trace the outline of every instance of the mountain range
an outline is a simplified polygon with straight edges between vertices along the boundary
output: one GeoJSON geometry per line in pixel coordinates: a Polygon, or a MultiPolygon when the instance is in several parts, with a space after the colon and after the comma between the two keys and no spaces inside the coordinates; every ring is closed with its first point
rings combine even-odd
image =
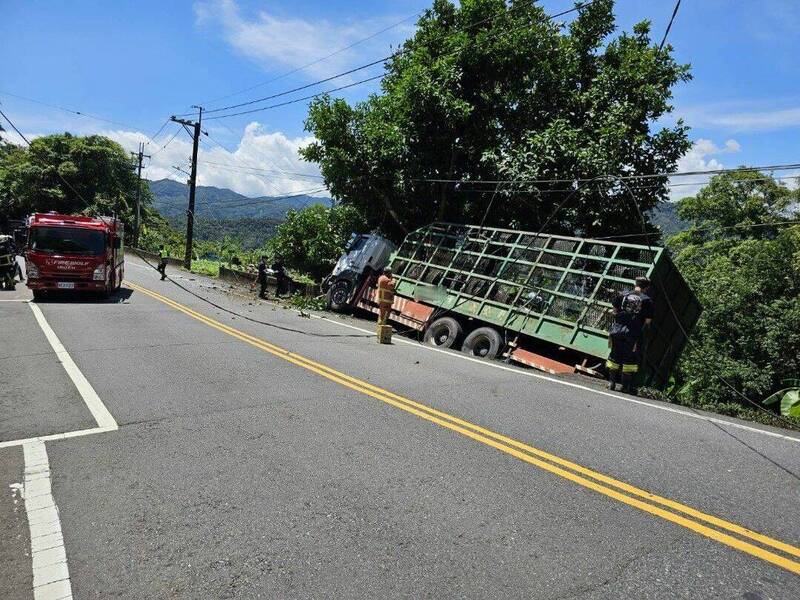
{"type": "MultiPolygon", "coordinates": [[[[317,204],[331,206],[331,198],[302,195],[287,197],[274,197],[266,196],[255,198],[248,197],[229,189],[210,186],[198,186],[196,194],[195,225],[195,236],[201,240],[217,241],[226,236],[238,238],[246,249],[263,247],[265,241],[274,234],[275,228],[284,220],[289,210],[298,210],[317,204]]],[[[169,179],[148,182],[154,197],[153,207],[180,231],[185,228],[188,197],[188,185],[169,179]]],[[[675,203],[665,202],[649,213],[650,220],[661,229],[665,238],[687,228],[689,224],[678,217],[675,203]]]]}
{"type": "MultiPolygon", "coordinates": [[[[219,219],[235,219],[246,218],[284,220],[288,210],[305,208],[315,204],[330,206],[331,202],[329,198],[304,195],[275,197],[267,196],[252,198],[229,189],[210,186],[196,186],[195,217],[219,219]]],[[[154,197],[153,207],[166,218],[185,217],[188,201],[188,188],[186,184],[169,179],[148,182],[154,197]]]]}

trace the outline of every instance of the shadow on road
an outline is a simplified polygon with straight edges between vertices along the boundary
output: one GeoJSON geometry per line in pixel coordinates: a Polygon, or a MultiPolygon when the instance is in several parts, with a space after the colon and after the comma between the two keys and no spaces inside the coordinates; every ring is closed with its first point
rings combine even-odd
{"type": "Polygon", "coordinates": [[[79,304],[117,304],[126,302],[133,295],[133,290],[123,287],[122,288],[107,296],[97,293],[78,293],[66,291],[48,291],[46,295],[33,301],[38,304],[58,303],[79,304]]]}

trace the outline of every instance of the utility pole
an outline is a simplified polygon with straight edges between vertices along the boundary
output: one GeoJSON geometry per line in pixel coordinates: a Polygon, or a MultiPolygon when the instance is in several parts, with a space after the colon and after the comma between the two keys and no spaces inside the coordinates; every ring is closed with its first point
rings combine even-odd
{"type": "Polygon", "coordinates": [[[195,206],[196,183],[197,167],[197,160],[199,141],[201,130],[202,114],[203,108],[198,106],[192,106],[192,108],[197,108],[199,111],[198,121],[194,122],[178,118],[174,116],[170,117],[171,121],[181,124],[186,128],[192,127],[191,134],[193,138],[193,146],[190,177],[189,182],[189,204],[187,212],[186,246],[184,260],[184,266],[188,271],[191,267],[193,235],[193,226],[195,206]]]}
{"type": "Polygon", "coordinates": [[[151,155],[144,155],[144,143],[140,143],[138,153],[131,152],[131,155],[138,160],[137,181],[135,208],[135,222],[133,243],[134,247],[139,248],[140,218],[141,177],[143,158],[151,159],[151,155]]]}

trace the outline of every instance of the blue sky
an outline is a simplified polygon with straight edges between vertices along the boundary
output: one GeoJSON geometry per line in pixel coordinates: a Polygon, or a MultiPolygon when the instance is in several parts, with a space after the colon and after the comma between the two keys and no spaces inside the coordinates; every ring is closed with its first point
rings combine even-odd
{"type": "MultiPolygon", "coordinates": [[[[131,149],[158,129],[168,115],[188,110],[191,104],[204,103],[208,108],[280,92],[385,56],[391,47],[413,33],[413,18],[328,59],[270,83],[263,83],[406,19],[428,6],[430,1],[303,0],[262,2],[239,0],[105,2],[81,0],[66,2],[3,0],[3,34],[0,38],[0,91],[103,116],[116,123],[96,121],[2,94],[3,107],[25,133],[36,135],[67,130],[79,133],[106,133],[131,149]],[[255,89],[216,103],[212,100],[257,85],[255,89]]],[[[800,2],[793,0],[684,0],[669,37],[679,61],[692,63],[693,81],[675,88],[675,113],[690,124],[695,147],[681,162],[681,170],[800,162],[800,2]]],[[[248,195],[294,192],[319,186],[314,178],[293,175],[318,173],[315,168],[296,159],[296,148],[308,141],[302,127],[306,103],[298,104],[237,118],[206,122],[211,138],[202,149],[200,183],[230,187],[248,195]],[[246,175],[223,164],[256,165],[272,171],[269,175],[246,175]]],[[[183,132],[161,151],[177,127],[170,124],[147,149],[154,157],[146,174],[153,179],[175,174],[171,165],[186,167],[191,141],[183,132]]],[[[674,5],[674,0],[617,0],[618,27],[628,31],[636,21],[651,19],[656,39],[661,37],[674,5]]],[[[303,95],[380,73],[379,66],[298,95],[303,95]]],[[[354,102],[377,88],[377,81],[339,93],[354,102]]],[[[557,12],[572,5],[567,0],[544,0],[547,12],[557,12]]],[[[695,187],[676,188],[675,196],[693,192],[695,187]]]]}

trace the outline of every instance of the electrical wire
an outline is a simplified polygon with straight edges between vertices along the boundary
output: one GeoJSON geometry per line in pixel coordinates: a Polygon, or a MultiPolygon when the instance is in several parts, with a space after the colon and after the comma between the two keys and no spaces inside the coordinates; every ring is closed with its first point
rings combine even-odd
{"type": "MultiPolygon", "coordinates": [[[[417,49],[417,47],[401,48],[401,49],[382,58],[297,88],[246,102],[218,108],[207,112],[219,112],[233,109],[272,99],[333,80],[387,61],[417,49]]],[[[385,76],[381,76],[365,79],[350,85],[338,87],[321,93],[284,103],[277,104],[247,111],[243,111],[211,117],[215,119],[237,116],[279,107],[309,99],[365,83],[385,76]]],[[[572,8],[547,16],[540,23],[580,10],[592,4],[598,0],[591,0],[587,2],[577,4],[572,8]]],[[[472,29],[501,15],[492,15],[464,27],[459,33],[472,29]]],[[[532,26],[529,23],[495,34],[493,39],[532,26]]],[[[462,52],[464,47],[440,54],[436,58],[442,58],[462,52]]],[[[517,8],[513,7],[501,16],[504,16],[517,8]]],[[[476,38],[470,38],[470,43],[476,38]]]]}
{"type": "MultiPolygon", "coordinates": [[[[375,336],[363,334],[328,334],[312,332],[283,326],[251,317],[226,308],[199,294],[187,288],[168,276],[167,280],[179,288],[200,300],[222,311],[240,318],[265,326],[284,331],[308,336],[324,338],[371,338],[375,336]]],[[[99,216],[89,202],[55,169],[56,173],[61,180],[84,204],[95,216],[99,216]]],[[[19,130],[10,118],[0,108],[0,114],[30,147],[30,142],[19,130]]],[[[148,261],[137,249],[129,247],[128,250],[133,252],[144,262],[154,270],[158,271],[157,267],[148,261]]]]}
{"type": "MultiPolygon", "coordinates": [[[[703,353],[699,353],[697,357],[714,377],[737,396],[743,399],[760,411],[785,424],[791,429],[798,429],[798,424],[784,418],[783,415],[777,414],[767,409],[763,406],[749,398],[747,395],[740,391],[724,377],[718,373],[717,369],[710,365],[703,353]]],[[[655,277],[656,284],[672,315],[674,320],[685,339],[686,343],[693,346],[694,344],[689,335],[686,331],[660,279],[655,277]]],[[[635,208],[641,224],[643,234],[647,234],[646,221],[633,192],[625,181],[619,181],[627,191],[629,197],[635,208]]],[[[647,247],[652,251],[654,250],[648,240],[646,243],[647,247]]]]}
{"type": "Polygon", "coordinates": [[[335,92],[350,88],[379,79],[383,79],[384,75],[380,75],[371,77],[357,81],[353,83],[337,87],[321,92],[303,97],[263,107],[210,117],[206,120],[214,120],[259,112],[293,104],[299,102],[312,99],[335,92]]]}
{"type": "Polygon", "coordinates": [[[72,114],[87,118],[112,124],[119,125],[136,130],[141,130],[141,128],[130,124],[110,119],[84,112],[45,102],[5,91],[0,91],[0,94],[55,109],[63,111],[72,114]]]}
{"type": "MultiPolygon", "coordinates": [[[[281,79],[315,65],[354,47],[404,23],[422,14],[425,11],[420,11],[386,27],[366,37],[334,51],[329,54],[263,82],[224,96],[209,100],[201,104],[212,104],[218,101],[250,91],[281,79]]],[[[214,109],[218,111],[223,109],[214,109]]]]}
{"type": "MultiPolygon", "coordinates": [[[[800,163],[788,163],[784,164],[751,167],[743,167],[720,169],[677,172],[666,172],[651,174],[625,175],[613,175],[614,180],[637,180],[667,177],[665,178],[705,175],[713,175],[737,172],[772,171],[776,171],[800,169],[800,163]]],[[[556,183],[589,182],[596,181],[598,178],[540,179],[483,180],[455,179],[427,178],[412,178],[411,181],[459,184],[485,184],[489,185],[523,183],[556,183]]]]}
{"type": "Polygon", "coordinates": [[[205,160],[204,163],[221,167],[229,167],[232,171],[233,169],[246,170],[252,170],[266,173],[290,175],[300,178],[325,179],[322,175],[300,173],[296,172],[284,171],[277,169],[264,169],[266,168],[248,166],[244,164],[240,164],[222,163],[213,161],[205,160]]]}
{"type": "MultiPolygon", "coordinates": [[[[787,221],[781,221],[770,223],[766,223],[745,224],[729,226],[698,228],[692,227],[677,233],[682,233],[686,232],[690,233],[710,231],[715,231],[737,229],[744,229],[760,227],[772,227],[800,225],[800,220],[791,220],[787,221]]],[[[607,240],[629,238],[634,237],[638,238],[647,237],[658,237],[663,235],[662,231],[644,234],[643,233],[629,234],[625,234],[590,238],[596,240],[607,240]]]]}
{"type": "Polygon", "coordinates": [[[674,21],[680,6],[682,0],[677,0],[669,22],[666,29],[663,37],[659,46],[659,50],[662,50],[669,34],[674,21]]]}

